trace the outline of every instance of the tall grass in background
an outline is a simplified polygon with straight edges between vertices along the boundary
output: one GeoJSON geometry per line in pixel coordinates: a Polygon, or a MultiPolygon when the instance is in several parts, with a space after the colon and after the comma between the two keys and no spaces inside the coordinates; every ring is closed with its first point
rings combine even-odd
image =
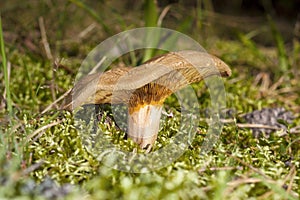
{"type": "Polygon", "coordinates": [[[6,103],[8,112],[10,117],[14,116],[13,115],[13,110],[12,105],[11,94],[9,84],[9,78],[8,74],[7,61],[6,57],[4,41],[3,36],[2,26],[1,13],[0,14],[0,43],[2,62],[2,66],[4,77],[4,82],[6,94],[7,95],[3,98],[6,98],[6,103]]]}
{"type": "MultiPolygon", "coordinates": [[[[144,14],[145,12],[144,20],[146,28],[147,27],[155,27],[157,26],[158,14],[157,6],[155,0],[145,0],[144,5],[144,10],[145,8],[144,14]]],[[[146,37],[147,42],[150,41],[154,43],[158,44],[159,36],[156,32],[154,35],[150,32],[146,37]]],[[[144,54],[142,62],[144,62],[152,57],[153,57],[155,49],[146,49],[144,54]]]]}
{"type": "Polygon", "coordinates": [[[104,21],[97,12],[86,4],[79,0],[69,0],[70,2],[74,4],[80,8],[84,10],[101,25],[105,32],[110,33],[108,34],[112,34],[112,32],[111,28],[104,23],[104,21]]]}
{"type": "MultiPolygon", "coordinates": [[[[157,23],[159,16],[157,5],[155,0],[145,0],[144,3],[144,26],[147,27],[158,27],[157,23]]],[[[83,2],[79,0],[68,0],[72,3],[81,9],[85,11],[98,23],[102,26],[103,30],[111,36],[114,34],[112,29],[103,22],[104,21],[98,13],[92,8],[83,2]]],[[[146,37],[147,43],[148,45],[151,41],[152,46],[154,46],[159,43],[159,36],[157,33],[149,32],[149,33],[146,37]]],[[[154,49],[146,49],[142,59],[142,62],[146,61],[154,56],[156,50],[154,49]]],[[[131,55],[131,57],[132,58],[134,63],[136,63],[136,58],[131,55]]],[[[121,18],[123,16],[118,16],[118,14],[114,13],[115,14],[117,18],[121,18]]]]}
{"type": "Polygon", "coordinates": [[[277,48],[279,63],[280,72],[282,73],[286,73],[291,67],[289,63],[289,62],[282,35],[281,35],[276,26],[270,15],[267,16],[268,19],[270,28],[271,28],[272,34],[273,37],[277,48]]]}
{"type": "Polygon", "coordinates": [[[16,135],[14,130],[16,126],[15,127],[15,122],[13,118],[13,111],[11,95],[9,83],[9,77],[7,61],[5,50],[5,46],[3,37],[2,22],[1,12],[0,15],[0,47],[2,63],[2,68],[4,76],[4,82],[5,96],[7,109],[9,116],[9,124],[11,125],[6,128],[0,126],[0,134],[0,199],[4,199],[1,197],[13,197],[17,193],[16,189],[20,179],[19,177],[22,172],[20,171],[21,161],[21,157],[23,156],[22,151],[23,146],[16,140],[20,139],[16,135]]]}

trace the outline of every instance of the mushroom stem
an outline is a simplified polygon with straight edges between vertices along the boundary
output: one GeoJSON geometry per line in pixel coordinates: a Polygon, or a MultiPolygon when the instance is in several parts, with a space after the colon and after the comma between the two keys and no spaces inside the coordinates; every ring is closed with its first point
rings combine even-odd
{"type": "Polygon", "coordinates": [[[131,113],[129,111],[128,122],[128,137],[130,138],[139,145],[142,149],[146,149],[148,153],[151,149],[153,145],[156,140],[159,129],[159,125],[162,109],[162,105],[155,105],[149,104],[141,107],[137,110],[136,110],[131,113]]]}

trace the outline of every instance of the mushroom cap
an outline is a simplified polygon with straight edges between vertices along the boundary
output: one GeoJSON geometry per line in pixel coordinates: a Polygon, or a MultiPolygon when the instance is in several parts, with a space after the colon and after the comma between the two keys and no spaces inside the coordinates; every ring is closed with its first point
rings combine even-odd
{"type": "Polygon", "coordinates": [[[231,70],[223,61],[216,57],[205,52],[185,50],[186,51],[172,52],[151,59],[145,63],[137,67],[127,67],[115,68],[102,73],[97,73],[85,76],[75,86],[72,91],[72,97],[69,96],[69,101],[64,108],[67,109],[73,109],[81,105],[86,104],[120,103],[127,103],[131,94],[136,90],[144,87],[150,84],[153,85],[153,83],[162,86],[157,88],[166,88],[166,93],[159,92],[163,99],[171,94],[182,88],[188,84],[201,81],[207,77],[214,75],[219,75],[226,77],[231,75],[231,70]]]}

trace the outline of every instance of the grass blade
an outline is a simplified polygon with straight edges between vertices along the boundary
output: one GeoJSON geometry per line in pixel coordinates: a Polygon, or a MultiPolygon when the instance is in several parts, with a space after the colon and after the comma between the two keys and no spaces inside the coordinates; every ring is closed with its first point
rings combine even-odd
{"type": "MultiPolygon", "coordinates": [[[[158,13],[156,4],[154,0],[146,0],[145,3],[145,26],[148,27],[157,27],[158,13]]],[[[159,34],[157,34],[153,35],[150,30],[150,32],[146,34],[148,35],[146,37],[147,41],[150,41],[154,43],[154,45],[159,43],[159,34]]],[[[155,49],[146,49],[142,60],[144,63],[147,59],[148,61],[154,55],[155,49]]]]}
{"type": "Polygon", "coordinates": [[[6,97],[7,107],[9,114],[10,117],[14,116],[13,115],[12,103],[10,89],[9,85],[9,81],[7,65],[7,61],[5,52],[5,48],[3,36],[2,26],[1,13],[0,14],[0,44],[2,60],[2,65],[4,74],[4,78],[6,93],[6,97]]]}
{"type": "Polygon", "coordinates": [[[68,0],[72,3],[79,7],[88,12],[88,14],[96,20],[102,27],[105,31],[106,32],[110,34],[112,34],[112,30],[104,23],[102,18],[94,11],[96,10],[94,10],[87,5],[82,2],[83,1],[77,0],[68,0]]]}
{"type": "Polygon", "coordinates": [[[268,19],[269,23],[272,33],[273,36],[277,46],[278,55],[279,59],[279,63],[280,71],[282,72],[286,72],[290,67],[286,51],[284,44],[284,41],[274,22],[272,20],[270,16],[268,14],[268,19]]]}

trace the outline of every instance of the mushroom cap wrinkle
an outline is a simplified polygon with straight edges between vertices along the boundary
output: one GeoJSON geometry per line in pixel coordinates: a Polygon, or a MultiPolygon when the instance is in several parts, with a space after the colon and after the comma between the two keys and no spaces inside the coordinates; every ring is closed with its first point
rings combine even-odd
{"type": "MultiPolygon", "coordinates": [[[[205,52],[185,50],[186,51],[172,52],[153,58],[142,65],[137,67],[127,67],[115,68],[102,73],[97,73],[86,76],[76,84],[72,91],[72,96],[69,96],[65,108],[71,110],[84,104],[122,103],[128,103],[128,94],[150,83],[154,82],[169,89],[170,91],[175,92],[188,84],[200,81],[209,76],[215,75],[219,75],[226,77],[231,75],[231,70],[223,61],[216,57],[205,52]]],[[[170,95],[168,91],[167,96],[170,95]]]]}

